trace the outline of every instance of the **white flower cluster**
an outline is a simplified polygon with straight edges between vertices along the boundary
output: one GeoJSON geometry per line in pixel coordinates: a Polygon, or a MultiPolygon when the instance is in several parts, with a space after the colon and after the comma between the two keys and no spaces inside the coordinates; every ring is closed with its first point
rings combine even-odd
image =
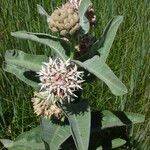
{"type": "Polygon", "coordinates": [[[38,84],[41,86],[41,90],[39,91],[47,91],[48,95],[47,99],[53,103],[53,104],[57,102],[55,101],[60,101],[62,104],[66,99],[69,103],[71,99],[71,97],[76,97],[78,96],[73,93],[77,90],[82,89],[81,87],[81,83],[83,82],[82,78],[83,72],[79,71],[77,71],[77,66],[71,64],[70,59],[69,59],[65,62],[60,59],[56,58],[55,60],[52,60],[52,58],[49,58],[49,62],[47,63],[43,63],[42,69],[38,72],[37,73],[41,82],[41,83],[38,84]]]}
{"type": "Polygon", "coordinates": [[[33,96],[32,101],[33,105],[34,113],[38,115],[36,116],[42,116],[46,118],[51,118],[52,116],[58,119],[60,119],[61,118],[63,114],[61,109],[56,105],[54,104],[52,105],[49,100],[46,99],[46,95],[48,95],[44,92],[38,92],[40,93],[35,92],[34,94],[34,98],[33,96]]]}

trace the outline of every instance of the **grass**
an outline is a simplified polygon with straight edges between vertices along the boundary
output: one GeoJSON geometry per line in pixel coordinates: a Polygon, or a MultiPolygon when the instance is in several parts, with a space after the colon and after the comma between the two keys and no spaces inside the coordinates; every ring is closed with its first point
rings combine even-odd
{"type": "MultiPolygon", "coordinates": [[[[93,0],[95,10],[97,17],[97,26],[94,28],[97,39],[102,33],[104,28],[109,20],[116,15],[124,15],[124,21],[118,31],[107,62],[118,77],[120,77],[128,89],[128,94],[122,97],[116,97],[112,95],[107,87],[100,81],[96,81],[91,85],[85,87],[84,96],[88,99],[94,110],[106,109],[115,110],[123,110],[145,114],[147,119],[143,125],[136,127],[135,138],[139,141],[133,145],[136,145],[135,149],[139,149],[149,150],[150,144],[150,138],[148,134],[150,127],[150,96],[149,92],[150,88],[150,80],[149,76],[150,66],[150,4],[149,0],[125,0],[93,0]]],[[[10,36],[11,31],[25,30],[33,32],[43,32],[48,33],[50,32],[45,22],[45,18],[41,17],[37,12],[36,8],[36,4],[41,4],[50,14],[52,9],[51,0],[8,0],[1,0],[0,9],[0,65],[3,61],[5,51],[9,49],[19,49],[29,53],[37,54],[48,53],[50,48],[30,41],[24,41],[16,39],[10,36]]],[[[2,67],[0,67],[0,138],[9,138],[14,139],[17,135],[38,125],[38,118],[33,113],[30,99],[34,90],[20,81],[12,75],[3,71],[2,67]]],[[[54,6],[58,6],[61,1],[54,2],[54,6]]]]}

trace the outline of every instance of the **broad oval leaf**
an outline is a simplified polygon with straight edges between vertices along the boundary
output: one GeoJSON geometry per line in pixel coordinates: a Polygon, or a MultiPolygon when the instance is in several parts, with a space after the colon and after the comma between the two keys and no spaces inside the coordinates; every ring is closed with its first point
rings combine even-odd
{"type": "Polygon", "coordinates": [[[43,118],[41,120],[41,137],[44,142],[48,145],[49,149],[50,150],[57,150],[59,149],[61,144],[67,139],[71,136],[70,128],[69,125],[66,125],[54,124],[51,120],[43,118]]]}
{"type": "Polygon", "coordinates": [[[127,89],[126,87],[116,76],[105,62],[102,57],[96,56],[94,56],[94,57],[82,63],[82,62],[74,60],[75,64],[76,63],[87,70],[91,73],[93,74],[106,83],[106,84],[110,89],[113,94],[117,96],[120,96],[127,93],[127,89]]]}
{"type": "Polygon", "coordinates": [[[145,116],[140,114],[127,112],[117,111],[112,112],[107,110],[106,110],[102,112],[102,129],[113,127],[122,126],[135,124],[144,122],[145,118],[145,116]]]}
{"type": "Polygon", "coordinates": [[[86,35],[89,31],[90,27],[89,21],[86,17],[85,15],[90,5],[92,4],[90,0],[81,0],[79,8],[79,13],[80,21],[80,25],[84,31],[86,35]]]}
{"type": "Polygon", "coordinates": [[[101,36],[100,40],[96,41],[94,45],[92,46],[91,51],[95,51],[96,49],[100,54],[102,58],[103,56],[103,58],[105,62],[108,56],[112,45],[118,29],[120,25],[123,20],[123,16],[115,16],[107,25],[104,31],[102,36],[101,36]]]}
{"type": "Polygon", "coordinates": [[[59,41],[57,41],[52,38],[50,40],[50,35],[48,39],[48,37],[41,37],[41,35],[39,36],[38,34],[29,32],[21,31],[17,31],[19,32],[12,32],[11,35],[15,37],[23,39],[30,40],[38,42],[42,44],[44,44],[50,47],[55,53],[59,55],[59,57],[63,59],[63,60],[67,60],[68,58],[66,54],[65,55],[65,50],[62,46],[59,41]]]}
{"type": "Polygon", "coordinates": [[[7,50],[5,54],[5,60],[7,64],[15,65],[21,67],[34,71],[39,71],[41,68],[42,62],[46,62],[48,61],[48,57],[44,55],[35,55],[24,53],[23,51],[15,50],[7,50]]]}
{"type": "Polygon", "coordinates": [[[38,79],[35,78],[36,76],[35,72],[34,72],[30,70],[28,70],[24,68],[17,66],[9,64],[8,65],[5,61],[3,64],[3,69],[8,72],[13,74],[21,80],[27,84],[31,86],[36,90],[38,90],[40,87],[38,83],[39,82],[34,81],[38,79]]]}
{"type": "Polygon", "coordinates": [[[90,134],[91,124],[91,113],[90,108],[87,103],[83,102],[80,102],[76,104],[70,104],[63,107],[64,110],[69,121],[71,129],[72,135],[73,138],[76,146],[78,150],[88,150],[90,134]]]}

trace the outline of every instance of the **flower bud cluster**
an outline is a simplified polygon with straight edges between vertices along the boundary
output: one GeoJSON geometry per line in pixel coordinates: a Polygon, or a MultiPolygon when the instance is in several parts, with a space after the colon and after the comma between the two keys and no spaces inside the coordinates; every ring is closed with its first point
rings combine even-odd
{"type": "Polygon", "coordinates": [[[53,12],[51,16],[49,16],[47,20],[49,27],[50,28],[52,32],[58,32],[59,30],[60,34],[60,35],[65,36],[68,34],[72,35],[73,34],[78,30],[79,30],[80,27],[79,22],[79,17],[76,11],[71,7],[69,3],[66,3],[66,4],[62,6],[63,7],[57,9],[53,12]]]}

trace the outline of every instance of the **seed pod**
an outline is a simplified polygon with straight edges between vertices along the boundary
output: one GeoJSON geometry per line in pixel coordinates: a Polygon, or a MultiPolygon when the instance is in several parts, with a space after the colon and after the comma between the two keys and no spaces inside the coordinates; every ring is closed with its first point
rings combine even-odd
{"type": "Polygon", "coordinates": [[[79,18],[78,14],[76,10],[73,10],[75,9],[71,7],[70,3],[66,3],[66,4],[59,8],[55,10],[47,20],[49,27],[50,28],[52,32],[58,32],[59,30],[60,34],[60,35],[65,36],[68,34],[74,34],[78,29],[79,31],[79,18]]]}

